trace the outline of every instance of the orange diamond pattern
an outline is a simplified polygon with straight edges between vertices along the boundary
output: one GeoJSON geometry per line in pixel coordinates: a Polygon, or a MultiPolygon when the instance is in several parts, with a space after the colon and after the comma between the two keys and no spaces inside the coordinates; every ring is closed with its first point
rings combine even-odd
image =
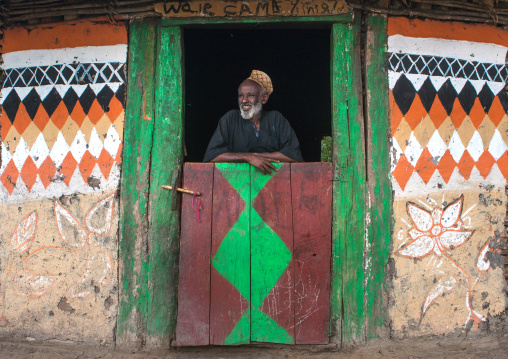
{"type": "Polygon", "coordinates": [[[496,162],[492,155],[488,151],[484,151],[482,155],[481,155],[476,163],[476,166],[483,177],[486,178],[490,172],[492,167],[496,162]]]}
{"type": "Polygon", "coordinates": [[[38,170],[39,177],[44,186],[44,188],[47,188],[53,179],[56,172],[56,167],[54,163],[48,155],[45,160],[41,165],[38,170]]]}
{"type": "Polygon", "coordinates": [[[445,182],[448,183],[449,180],[452,174],[454,169],[456,168],[457,164],[454,160],[449,150],[446,150],[446,151],[441,159],[438,164],[437,167],[438,170],[445,182]]]}
{"type": "Polygon", "coordinates": [[[402,155],[397,163],[393,172],[394,173],[392,173],[401,188],[405,188],[405,187],[411,176],[413,174],[414,168],[404,155],[402,155]]]}
{"type": "Polygon", "coordinates": [[[29,192],[35,183],[37,176],[38,169],[37,168],[32,158],[29,155],[25,161],[20,174],[23,181],[28,188],[29,192]]]}
{"type": "Polygon", "coordinates": [[[91,175],[93,168],[97,162],[92,154],[88,151],[86,151],[81,160],[79,164],[79,168],[84,182],[87,182],[88,179],[91,175]]]}
{"type": "Polygon", "coordinates": [[[35,188],[47,187],[54,183],[61,183],[69,186],[72,179],[83,181],[82,186],[88,186],[88,180],[96,164],[101,171],[94,174],[102,177],[107,180],[115,163],[120,164],[123,133],[118,133],[117,129],[123,129],[124,109],[124,93],[125,85],[122,84],[115,94],[106,84],[103,91],[95,94],[89,86],[84,90],[76,93],[70,85],[67,94],[59,94],[55,91],[42,100],[35,90],[21,100],[13,88],[3,100],[0,118],[0,132],[3,158],[7,163],[0,168],[0,191],[12,195],[16,188],[21,186],[30,192],[35,188]],[[100,128],[93,130],[100,120],[100,128]],[[41,133],[45,141],[40,140],[41,133]],[[74,175],[78,170],[79,176],[74,175]]]}
{"type": "Polygon", "coordinates": [[[61,178],[67,186],[69,183],[74,172],[78,164],[78,162],[74,159],[73,155],[69,152],[66,156],[61,165],[57,170],[61,178]]]}
{"type": "Polygon", "coordinates": [[[18,133],[23,134],[23,133],[31,122],[32,122],[32,120],[29,116],[28,112],[26,110],[25,106],[21,103],[20,106],[14,120],[13,125],[16,129],[18,133]]]}
{"type": "Polygon", "coordinates": [[[498,166],[505,179],[508,179],[508,151],[505,151],[505,152],[497,161],[498,166]]]}
{"type": "Polygon", "coordinates": [[[103,164],[99,167],[102,173],[105,178],[109,178],[108,177],[111,170],[111,167],[114,162],[114,161],[111,155],[104,149],[103,148],[97,162],[103,164]]]}
{"type": "Polygon", "coordinates": [[[425,183],[427,183],[436,169],[436,165],[432,162],[432,156],[429,151],[428,149],[425,149],[420,156],[417,163],[415,167],[415,171],[418,173],[425,183]]]}
{"type": "Polygon", "coordinates": [[[11,159],[9,163],[7,165],[3,172],[0,176],[0,180],[9,193],[12,193],[16,185],[19,174],[19,172],[13,160],[11,159]]]}
{"type": "Polygon", "coordinates": [[[471,172],[475,164],[474,160],[471,156],[468,151],[465,151],[459,161],[458,165],[459,171],[466,180],[470,179],[471,172]]]}
{"type": "Polygon", "coordinates": [[[503,176],[508,179],[508,98],[504,91],[495,94],[485,95],[490,91],[485,83],[483,90],[478,92],[475,98],[461,96],[460,91],[449,86],[441,91],[435,88],[423,85],[419,91],[402,75],[391,88],[389,98],[391,113],[391,131],[398,160],[392,166],[392,175],[403,191],[411,177],[416,174],[426,184],[438,173],[445,183],[449,182],[453,173],[458,169],[458,174],[468,181],[475,167],[482,178],[487,178],[496,164],[503,176]],[[407,94],[409,90],[414,92],[414,97],[407,94]],[[398,85],[402,78],[402,84],[398,85]]]}
{"type": "Polygon", "coordinates": [[[5,112],[2,107],[2,111],[0,117],[0,136],[2,140],[5,139],[12,125],[5,112]]]}

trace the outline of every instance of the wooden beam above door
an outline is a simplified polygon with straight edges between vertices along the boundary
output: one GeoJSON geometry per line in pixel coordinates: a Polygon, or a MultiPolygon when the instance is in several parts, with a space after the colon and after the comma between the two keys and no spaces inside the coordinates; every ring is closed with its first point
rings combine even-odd
{"type": "Polygon", "coordinates": [[[317,0],[305,1],[283,0],[273,0],[267,1],[263,0],[231,1],[217,1],[201,0],[199,1],[166,1],[155,4],[155,11],[161,13],[164,17],[191,18],[199,17],[208,19],[213,18],[238,18],[296,16],[326,16],[346,13],[349,12],[349,8],[345,0],[317,0]]]}

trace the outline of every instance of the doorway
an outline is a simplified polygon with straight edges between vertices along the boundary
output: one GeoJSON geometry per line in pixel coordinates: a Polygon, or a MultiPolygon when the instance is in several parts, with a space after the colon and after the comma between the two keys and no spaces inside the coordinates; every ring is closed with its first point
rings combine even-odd
{"type": "Polygon", "coordinates": [[[265,72],[271,77],[274,87],[274,91],[264,109],[277,110],[288,119],[298,138],[303,157],[308,162],[321,161],[321,138],[331,135],[330,53],[330,28],[295,29],[281,28],[261,29],[244,27],[232,29],[189,28],[184,30],[185,97],[185,143],[187,151],[186,162],[201,162],[209,142],[221,116],[231,109],[237,108],[237,89],[240,83],[249,76],[252,69],[257,69],[265,72]]]}
{"type": "MultiPolygon", "coordinates": [[[[119,245],[120,276],[124,278],[119,309],[117,337],[125,339],[144,336],[165,343],[174,333],[178,306],[176,286],[178,276],[180,219],[180,194],[176,191],[183,168],[184,109],[196,104],[183,89],[183,83],[189,90],[190,80],[184,78],[183,46],[184,32],[190,27],[197,29],[204,21],[192,19],[163,19],[162,23],[143,21],[131,23],[129,29],[129,56],[128,83],[137,85],[128,86],[122,161],[120,227],[122,239],[119,245]],[[151,248],[149,255],[135,256],[134,248],[151,248]],[[150,278],[141,287],[138,278],[150,278]],[[168,184],[173,187],[172,192],[162,188],[168,184]],[[136,318],[141,318],[141,328],[136,318]]],[[[388,82],[385,70],[386,18],[369,16],[366,52],[367,117],[362,116],[360,56],[360,34],[361,16],[344,15],[323,19],[314,18],[301,19],[299,25],[319,24],[330,27],[330,48],[330,57],[320,69],[331,71],[325,86],[331,81],[330,97],[332,101],[331,122],[333,142],[332,193],[332,265],[330,307],[330,335],[339,334],[343,344],[347,344],[375,336],[379,325],[385,320],[383,308],[384,276],[391,237],[390,215],[391,199],[389,149],[388,82]],[[368,182],[366,176],[366,164],[371,170],[368,182]],[[366,274],[364,263],[371,263],[366,274]],[[369,141],[365,142],[364,134],[370,135],[369,141]],[[375,189],[367,194],[368,187],[375,189]],[[364,127],[364,117],[369,125],[364,127]],[[366,149],[370,157],[366,160],[366,149]]],[[[206,27],[240,26],[257,34],[263,33],[251,28],[280,26],[292,20],[279,19],[253,20],[211,19],[206,27]]],[[[250,68],[232,82],[232,98],[226,108],[216,112],[216,121],[227,110],[236,106],[236,86],[250,72],[250,68]]],[[[275,90],[270,107],[274,105],[276,96],[282,83],[268,68],[263,68],[274,78],[275,90]]],[[[219,86],[209,91],[210,83],[199,79],[198,84],[213,97],[219,86]]],[[[297,102],[302,107],[318,106],[302,95],[297,102]]],[[[201,138],[203,154],[209,138],[201,138]]],[[[218,74],[219,70],[210,67],[206,72],[218,74]]],[[[205,118],[215,117],[210,107],[205,118]]],[[[306,136],[294,124],[298,136],[306,136]]],[[[281,112],[294,122],[282,107],[281,112]]],[[[307,162],[312,160],[303,149],[307,162]]],[[[193,67],[187,64],[187,75],[193,67]]],[[[284,74],[291,80],[295,74],[284,74]]],[[[313,87],[309,93],[315,93],[317,87],[313,87]]],[[[192,145],[187,134],[187,146],[192,145]]],[[[210,64],[203,59],[195,60],[210,64]]],[[[302,59],[300,65],[308,63],[302,59]]]]}

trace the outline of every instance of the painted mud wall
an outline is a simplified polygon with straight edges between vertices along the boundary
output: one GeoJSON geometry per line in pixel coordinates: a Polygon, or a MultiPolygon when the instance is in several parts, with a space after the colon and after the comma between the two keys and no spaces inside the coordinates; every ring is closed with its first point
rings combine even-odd
{"type": "MultiPolygon", "coordinates": [[[[126,27],[107,24],[80,23],[28,30],[14,29],[6,31],[3,57],[6,76],[1,92],[0,233],[1,335],[112,343],[118,308],[118,199],[115,195],[119,187],[125,101],[125,65],[127,54],[126,27]]],[[[393,250],[391,256],[394,261],[389,313],[395,337],[484,329],[505,309],[505,287],[499,250],[502,240],[505,200],[504,189],[507,173],[507,100],[503,88],[508,76],[504,62],[508,44],[506,32],[491,27],[389,19],[389,79],[392,133],[392,185],[395,192],[393,250]]],[[[126,307],[124,337],[130,337],[129,326],[137,320],[136,310],[126,307]]],[[[177,28],[158,35],[169,43],[176,44],[177,28]]],[[[145,41],[149,37],[139,37],[139,46],[152,54],[145,41]]],[[[146,318],[163,318],[146,309],[146,318]]],[[[124,291],[137,300],[136,289],[124,291]]],[[[133,126],[131,138],[139,137],[133,126]]],[[[152,228],[154,239],[161,233],[152,228]]],[[[145,137],[151,141],[153,137],[151,132],[145,137]]],[[[131,148],[134,157],[139,148],[131,148]]],[[[160,303],[167,299],[159,294],[160,303]]]]}
{"type": "Polygon", "coordinates": [[[503,260],[499,250],[503,244],[506,197],[504,188],[508,174],[508,99],[504,89],[508,74],[505,62],[508,44],[508,32],[490,26],[390,18],[388,23],[389,93],[391,112],[391,171],[394,194],[394,222],[390,302],[389,313],[394,337],[409,337],[419,335],[457,333],[487,329],[506,308],[505,283],[503,275],[503,260]]]}
{"type": "Polygon", "coordinates": [[[1,151],[0,174],[0,337],[13,336],[93,342],[113,343],[118,302],[117,259],[118,235],[118,197],[125,103],[125,66],[127,54],[127,32],[124,25],[81,22],[29,29],[17,28],[6,30],[3,48],[3,68],[5,75],[0,98],[1,109],[0,126],[1,151]]]}

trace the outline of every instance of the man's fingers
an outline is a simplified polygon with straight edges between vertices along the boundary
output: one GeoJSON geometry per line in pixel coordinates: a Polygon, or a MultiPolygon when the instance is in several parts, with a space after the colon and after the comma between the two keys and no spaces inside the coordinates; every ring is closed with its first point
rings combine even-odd
{"type": "Polygon", "coordinates": [[[271,174],[271,169],[265,164],[267,163],[262,163],[259,167],[263,173],[264,174],[271,174]]]}
{"type": "Polygon", "coordinates": [[[271,175],[275,170],[275,173],[278,169],[271,162],[271,161],[260,156],[257,156],[253,155],[253,158],[249,163],[254,166],[258,168],[262,171],[263,174],[269,174],[271,175]]]}

